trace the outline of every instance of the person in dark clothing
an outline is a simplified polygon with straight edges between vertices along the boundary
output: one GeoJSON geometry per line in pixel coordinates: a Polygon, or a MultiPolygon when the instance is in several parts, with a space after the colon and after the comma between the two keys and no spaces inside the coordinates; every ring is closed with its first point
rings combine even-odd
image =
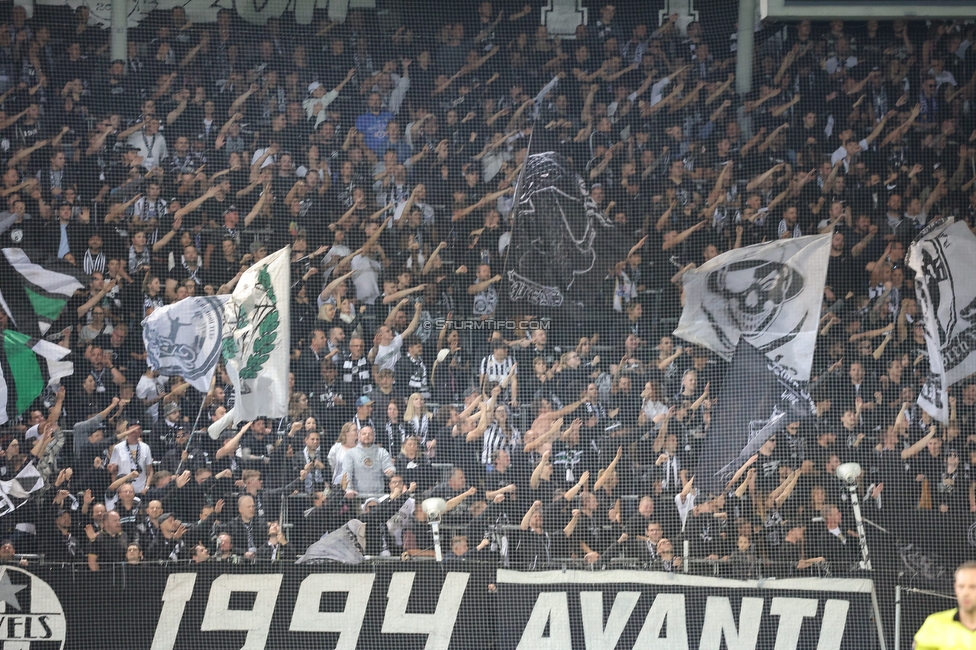
{"type": "Polygon", "coordinates": [[[116,511],[106,513],[102,530],[95,534],[91,523],[86,528],[86,533],[92,541],[88,553],[88,564],[91,571],[100,571],[102,566],[125,562],[128,540],[122,529],[121,518],[116,511]]]}
{"type": "Polygon", "coordinates": [[[144,558],[149,561],[176,561],[189,559],[192,554],[192,547],[196,543],[191,532],[191,527],[186,525],[171,513],[165,513],[157,519],[160,533],[144,551],[144,558]]]}
{"type": "Polygon", "coordinates": [[[829,504],[823,508],[824,523],[823,527],[816,531],[811,540],[811,550],[808,555],[824,558],[828,563],[831,571],[834,575],[848,572],[856,563],[859,557],[859,546],[856,536],[849,531],[842,530],[843,516],[837,505],[829,504]]]}
{"type": "Polygon", "coordinates": [[[236,553],[248,560],[254,560],[257,556],[258,545],[263,542],[267,528],[264,522],[256,517],[256,511],[254,499],[249,495],[245,495],[238,498],[238,516],[229,522],[223,527],[223,531],[231,535],[236,553]]]}
{"type": "Polygon", "coordinates": [[[417,489],[417,484],[413,483],[404,491],[402,484],[395,487],[388,498],[384,497],[367,499],[362,506],[363,515],[359,518],[367,525],[365,555],[370,556],[398,556],[401,551],[386,524],[403,505],[407,499],[417,489]]]}
{"type": "Polygon", "coordinates": [[[272,562],[293,562],[295,558],[294,548],[283,533],[279,522],[275,521],[268,522],[267,541],[257,548],[257,559],[272,562]]]}

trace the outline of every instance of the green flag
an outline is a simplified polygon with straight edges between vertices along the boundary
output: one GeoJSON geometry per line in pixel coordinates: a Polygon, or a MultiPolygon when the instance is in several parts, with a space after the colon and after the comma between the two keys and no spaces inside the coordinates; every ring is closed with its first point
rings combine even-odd
{"type": "Polygon", "coordinates": [[[2,351],[0,358],[0,424],[6,423],[10,418],[18,416],[27,410],[42,393],[48,384],[72,373],[73,364],[61,360],[70,353],[69,349],[47,341],[35,339],[21,333],[8,329],[3,332],[2,351]]]}
{"type": "Polygon", "coordinates": [[[78,274],[61,262],[42,266],[31,261],[21,248],[4,248],[0,257],[0,307],[5,311],[16,330],[38,338],[45,334],[62,313],[69,299],[79,290],[84,288],[78,274]]]}

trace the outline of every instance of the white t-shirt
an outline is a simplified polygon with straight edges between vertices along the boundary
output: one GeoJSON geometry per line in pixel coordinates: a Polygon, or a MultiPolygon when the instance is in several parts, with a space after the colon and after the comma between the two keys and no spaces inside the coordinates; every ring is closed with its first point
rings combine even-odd
{"type": "Polygon", "coordinates": [[[387,369],[393,371],[401,356],[402,336],[398,333],[388,346],[379,345],[376,357],[374,363],[381,369],[387,369]]]}
{"type": "MultiPolygon", "coordinates": [[[[169,377],[160,376],[154,379],[147,376],[143,375],[137,384],[135,393],[138,398],[144,400],[154,399],[163,393],[163,389],[169,377]]],[[[159,401],[146,408],[146,418],[150,421],[145,424],[155,424],[159,418],[159,401]]]]}
{"type": "Polygon", "coordinates": [[[351,262],[351,268],[353,272],[352,280],[356,289],[357,299],[366,304],[373,304],[381,292],[378,284],[379,272],[382,267],[381,263],[363,255],[356,255],[351,262]]]}
{"type": "Polygon", "coordinates": [[[110,463],[118,465],[116,479],[124,476],[137,469],[141,473],[132,484],[134,489],[137,494],[142,492],[146,485],[147,479],[147,470],[152,464],[153,460],[150,448],[146,443],[140,441],[131,448],[124,439],[113,448],[110,463]]]}

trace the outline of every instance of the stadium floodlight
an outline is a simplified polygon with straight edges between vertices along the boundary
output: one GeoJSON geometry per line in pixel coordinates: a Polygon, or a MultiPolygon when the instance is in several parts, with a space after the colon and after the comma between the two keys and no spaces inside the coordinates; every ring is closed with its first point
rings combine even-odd
{"type": "Polygon", "coordinates": [[[435,497],[424,500],[421,505],[422,509],[426,515],[432,529],[436,561],[443,562],[442,550],[440,545],[439,530],[440,518],[447,509],[447,505],[444,499],[435,497]]]}
{"type": "Polygon", "coordinates": [[[864,523],[860,509],[857,491],[857,481],[862,472],[861,466],[855,462],[841,464],[835,471],[837,478],[845,484],[850,494],[851,504],[856,524],[856,529],[862,557],[859,566],[862,570],[872,570],[864,523]]]}
{"type": "Polygon", "coordinates": [[[855,484],[862,471],[860,465],[854,462],[851,462],[840,465],[836,470],[837,477],[848,486],[855,484]]]}

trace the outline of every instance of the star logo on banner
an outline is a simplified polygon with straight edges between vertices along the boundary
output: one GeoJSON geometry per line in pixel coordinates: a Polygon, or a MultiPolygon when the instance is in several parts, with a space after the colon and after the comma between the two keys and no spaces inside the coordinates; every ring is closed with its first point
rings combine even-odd
{"type": "Polygon", "coordinates": [[[0,579],[0,601],[13,607],[20,611],[22,609],[16,596],[17,593],[26,588],[26,585],[14,585],[10,580],[8,573],[5,570],[0,579]]]}

